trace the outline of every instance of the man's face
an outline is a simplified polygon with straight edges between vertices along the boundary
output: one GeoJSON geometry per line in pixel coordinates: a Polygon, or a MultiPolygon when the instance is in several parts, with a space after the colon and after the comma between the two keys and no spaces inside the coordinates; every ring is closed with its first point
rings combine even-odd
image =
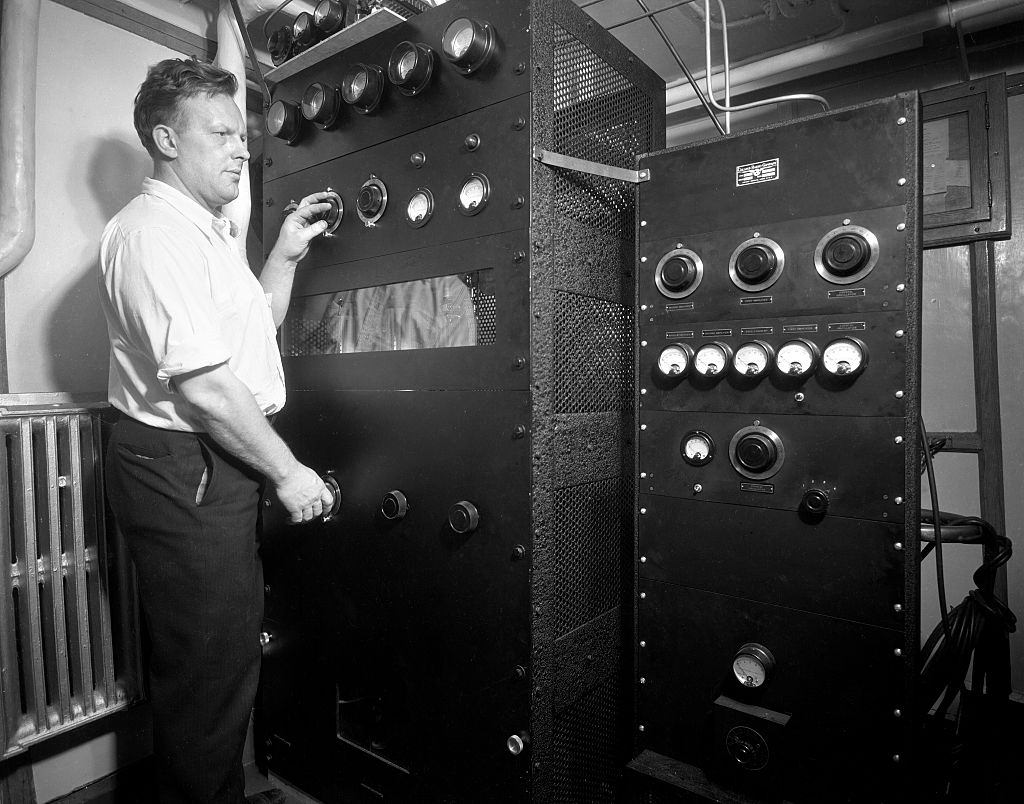
{"type": "Polygon", "coordinates": [[[237,198],[239,179],[249,157],[245,123],[232,98],[223,94],[212,95],[200,94],[185,101],[181,106],[178,119],[173,127],[176,136],[177,154],[173,169],[185,188],[197,202],[212,211],[237,198]]]}

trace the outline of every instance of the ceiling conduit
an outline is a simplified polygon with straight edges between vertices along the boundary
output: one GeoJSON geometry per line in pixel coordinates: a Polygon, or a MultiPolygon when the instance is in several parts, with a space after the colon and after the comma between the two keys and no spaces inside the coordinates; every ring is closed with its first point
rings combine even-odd
{"type": "MultiPolygon", "coordinates": [[[[946,4],[882,24],[732,68],[731,73],[733,95],[737,94],[737,87],[775,77],[810,65],[821,64],[823,70],[828,60],[869,52],[872,48],[945,27],[952,27],[959,23],[969,30],[969,22],[980,17],[1007,12],[1007,17],[1020,18],[1024,15],[1021,0],[951,0],[946,4]]],[[[680,80],[668,88],[666,99],[669,114],[691,105],[696,98],[689,84],[680,80]]],[[[714,76],[715,83],[720,86],[722,78],[720,73],[714,76]]]]}
{"type": "Polygon", "coordinates": [[[0,0],[0,279],[22,263],[32,247],[35,235],[35,125],[38,31],[41,0],[0,0]]]}

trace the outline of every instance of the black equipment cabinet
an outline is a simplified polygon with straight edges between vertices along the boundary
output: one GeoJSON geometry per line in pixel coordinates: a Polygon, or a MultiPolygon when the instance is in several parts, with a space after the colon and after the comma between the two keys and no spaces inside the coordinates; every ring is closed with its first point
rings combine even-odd
{"type": "Polygon", "coordinates": [[[651,179],[640,186],[638,207],[637,586],[635,657],[637,779],[652,792],[671,776],[676,790],[718,790],[715,800],[906,801],[914,754],[919,636],[918,570],[921,210],[919,200],[919,118],[917,94],[908,94],[700,144],[654,153],[638,160],[651,179]]]}
{"type": "Polygon", "coordinates": [[[289,527],[273,499],[265,510],[266,637],[258,748],[273,774],[325,801],[612,801],[630,751],[629,610],[634,492],[633,467],[635,187],[612,179],[555,170],[533,159],[536,148],[629,169],[639,154],[664,147],[664,83],[569,0],[451,0],[297,72],[274,87],[274,100],[298,105],[314,82],[334,93],[356,69],[381,68],[384,95],[370,112],[342,102],[337,119],[325,127],[301,118],[292,142],[266,137],[264,232],[273,237],[290,202],[320,189],[338,193],[334,236],[317,238],[298,272],[282,343],[289,400],[276,425],[301,461],[336,478],[344,500],[333,520],[289,527]],[[432,50],[430,78],[418,94],[401,93],[385,76],[400,42],[432,50]],[[446,58],[442,43],[450,24],[469,19],[449,37],[484,58],[469,71],[446,58]]]}

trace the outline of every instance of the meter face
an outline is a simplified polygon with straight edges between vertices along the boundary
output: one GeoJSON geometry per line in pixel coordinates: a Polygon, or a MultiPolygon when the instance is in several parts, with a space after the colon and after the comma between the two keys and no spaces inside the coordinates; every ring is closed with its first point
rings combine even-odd
{"type": "Polygon", "coordinates": [[[397,72],[400,78],[404,79],[408,77],[417,64],[417,54],[415,50],[411,49],[405,52],[400,59],[397,66],[397,72]]]}
{"type": "Polygon", "coordinates": [[[472,43],[474,34],[473,28],[470,24],[466,24],[453,34],[451,41],[451,54],[457,58],[463,57],[472,43]]]}
{"type": "Polygon", "coordinates": [[[822,365],[826,372],[837,377],[851,377],[861,372],[865,366],[867,357],[866,348],[860,341],[852,338],[842,338],[829,343],[822,353],[822,365]]]}
{"type": "Polygon", "coordinates": [[[692,352],[689,348],[679,344],[672,344],[661,351],[658,361],[658,369],[664,376],[677,377],[684,375],[690,367],[692,352]]]}
{"type": "Polygon", "coordinates": [[[409,200],[407,204],[406,217],[408,223],[415,228],[419,228],[426,224],[432,216],[434,209],[434,202],[432,194],[427,188],[422,188],[417,190],[409,200]]]}
{"type": "Polygon", "coordinates": [[[714,443],[710,436],[702,431],[692,431],[684,436],[680,446],[680,452],[685,462],[692,466],[702,466],[710,462],[714,454],[714,443]]]}
{"type": "Polygon", "coordinates": [[[713,343],[702,346],[697,352],[694,359],[694,368],[701,375],[705,377],[712,377],[721,374],[727,366],[729,361],[725,348],[721,344],[713,343]]]}
{"type": "Polygon", "coordinates": [[[749,342],[742,345],[737,349],[733,362],[733,368],[737,374],[747,377],[758,377],[763,376],[770,366],[772,356],[768,346],[760,342],[749,342]]]}
{"type": "Polygon", "coordinates": [[[461,213],[468,216],[474,215],[481,211],[486,205],[490,194],[490,185],[485,175],[473,172],[464,182],[459,193],[458,208],[461,213]]]}
{"type": "Polygon", "coordinates": [[[813,348],[808,342],[801,340],[789,341],[779,348],[776,360],[778,369],[783,374],[798,377],[806,376],[814,370],[817,358],[813,348]]]}
{"type": "Polygon", "coordinates": [[[750,654],[742,654],[733,659],[733,672],[738,681],[744,686],[750,688],[757,688],[763,685],[766,679],[766,670],[760,660],[750,654]]]}

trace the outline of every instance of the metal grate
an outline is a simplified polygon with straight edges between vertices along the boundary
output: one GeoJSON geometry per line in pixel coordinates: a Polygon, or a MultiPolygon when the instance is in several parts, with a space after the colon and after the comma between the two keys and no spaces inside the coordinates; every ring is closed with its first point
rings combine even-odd
{"type": "Polygon", "coordinates": [[[559,581],[556,593],[556,633],[559,638],[621,603],[623,539],[628,531],[624,520],[627,502],[624,483],[619,477],[559,490],[555,494],[555,576],[559,581]]]}
{"type": "MultiPolygon", "coordinates": [[[[632,168],[637,154],[649,151],[652,140],[652,99],[605,61],[602,57],[561,27],[556,27],[555,44],[553,149],[560,153],[609,165],[632,168]]],[[[625,238],[633,237],[634,190],[628,183],[561,170],[555,178],[555,200],[559,214],[625,238]]]]}
{"type": "MultiPolygon", "coordinates": [[[[112,599],[125,585],[107,574],[108,556],[100,467],[101,439],[99,418],[87,412],[13,414],[0,407],[0,720],[0,759],[25,751],[27,745],[128,705],[130,696],[124,680],[118,678],[114,644],[121,632],[112,618],[112,599]]],[[[138,677],[137,653],[133,673],[138,677]]]]}
{"type": "Polygon", "coordinates": [[[555,719],[554,749],[554,800],[563,804],[594,804],[598,802],[614,802],[623,760],[618,740],[622,696],[617,683],[617,675],[611,675],[555,719]]]}
{"type": "Polygon", "coordinates": [[[631,405],[633,368],[632,363],[632,332],[630,311],[621,304],[558,291],[555,295],[556,312],[554,324],[555,414],[625,410],[631,405]]]}

